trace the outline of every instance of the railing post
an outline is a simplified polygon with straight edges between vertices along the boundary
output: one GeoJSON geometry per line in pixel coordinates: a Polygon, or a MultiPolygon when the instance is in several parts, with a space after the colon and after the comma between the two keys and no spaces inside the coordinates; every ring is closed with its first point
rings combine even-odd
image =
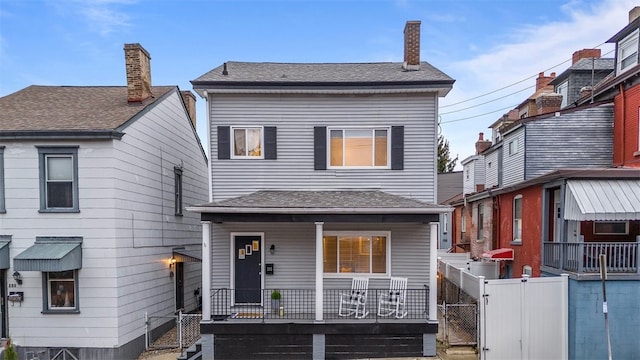
{"type": "Polygon", "coordinates": [[[429,273],[429,301],[427,305],[428,307],[429,320],[433,321],[437,321],[437,295],[436,291],[431,291],[437,289],[437,281],[436,277],[438,264],[437,263],[437,251],[438,229],[439,222],[430,222],[430,246],[429,250],[430,254],[429,273]]]}
{"type": "Polygon", "coordinates": [[[211,221],[202,221],[202,275],[202,319],[204,321],[208,321],[212,320],[212,300],[211,298],[212,294],[211,289],[211,221]]]}
{"type": "Polygon", "coordinates": [[[637,237],[636,235],[635,254],[635,261],[636,273],[640,274],[640,235],[638,235],[637,237]]]}
{"type": "Polygon", "coordinates": [[[585,249],[585,242],[583,241],[579,241],[578,251],[577,258],[578,256],[577,262],[578,260],[578,273],[583,273],[584,269],[585,249]]]}
{"type": "Polygon", "coordinates": [[[315,254],[315,322],[323,322],[323,245],[323,226],[324,222],[315,222],[316,229],[315,254]]]}

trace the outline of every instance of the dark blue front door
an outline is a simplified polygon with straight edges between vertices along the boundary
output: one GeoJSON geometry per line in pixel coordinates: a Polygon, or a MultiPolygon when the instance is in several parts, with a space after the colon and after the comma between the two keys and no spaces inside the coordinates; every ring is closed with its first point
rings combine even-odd
{"type": "Polygon", "coordinates": [[[262,250],[261,237],[257,235],[237,235],[234,237],[235,249],[235,304],[249,303],[256,304],[261,303],[261,252],[262,250]]]}

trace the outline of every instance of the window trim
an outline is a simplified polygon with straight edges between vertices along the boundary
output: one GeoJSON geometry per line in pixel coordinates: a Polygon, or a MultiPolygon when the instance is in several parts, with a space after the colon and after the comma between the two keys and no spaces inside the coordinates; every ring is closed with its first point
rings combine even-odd
{"type": "Polygon", "coordinates": [[[80,212],[79,207],[78,172],[78,146],[35,146],[38,150],[39,162],[40,203],[40,207],[39,212],[70,213],[75,213],[80,212]],[[45,173],[46,175],[46,158],[50,155],[67,155],[72,157],[72,169],[73,173],[72,178],[72,193],[73,197],[72,202],[73,203],[72,207],[66,208],[51,208],[47,207],[47,183],[45,173]]]}
{"type": "Polygon", "coordinates": [[[5,147],[0,145],[0,213],[6,213],[5,196],[5,185],[4,172],[5,174],[4,165],[4,151],[5,147]]]}
{"type": "Polygon", "coordinates": [[[183,208],[182,210],[183,204],[183,171],[181,166],[175,166],[174,169],[174,215],[179,216],[183,216],[183,208]]]}
{"type": "Polygon", "coordinates": [[[568,101],[569,81],[568,79],[556,86],[556,88],[555,92],[561,95],[562,95],[561,109],[567,106],[568,101]]]}
{"type": "MultiPolygon", "coordinates": [[[[336,271],[335,273],[327,272],[323,272],[323,278],[351,278],[354,276],[358,276],[382,278],[389,278],[391,275],[391,231],[378,231],[375,230],[371,231],[323,231],[323,240],[325,236],[336,236],[339,244],[339,236],[367,236],[371,237],[376,236],[382,236],[386,237],[386,260],[385,258],[386,266],[385,273],[375,273],[371,272],[367,273],[341,273],[336,271]]],[[[370,250],[369,255],[370,262],[371,260],[372,252],[370,250]]],[[[324,248],[323,250],[323,257],[324,255],[324,248]]],[[[339,261],[337,263],[339,266],[339,261]]]]}
{"type": "Polygon", "coordinates": [[[476,208],[477,214],[476,218],[477,222],[476,227],[477,232],[476,233],[477,237],[475,241],[480,242],[484,241],[484,204],[480,202],[480,203],[477,204],[476,208]]]}
{"type": "Polygon", "coordinates": [[[629,221],[593,221],[593,234],[596,235],[628,235],[629,233],[629,221]],[[624,223],[625,225],[625,231],[623,232],[597,232],[596,229],[596,225],[598,224],[602,224],[604,223],[613,223],[620,224],[624,223]]]}
{"type": "Polygon", "coordinates": [[[640,42],[639,31],[640,29],[637,29],[631,33],[617,43],[616,56],[616,74],[620,74],[632,68],[638,64],[639,48],[640,42]],[[622,68],[622,64],[623,60],[628,59],[630,56],[624,59],[621,58],[621,51],[629,45],[632,49],[635,44],[635,61],[622,68]]]}
{"type": "Polygon", "coordinates": [[[516,139],[511,140],[508,145],[508,151],[510,156],[518,153],[518,146],[519,146],[518,142],[518,138],[514,138],[516,139]]]}
{"type": "Polygon", "coordinates": [[[79,314],[80,312],[79,280],[78,273],[78,269],[74,269],[72,270],[67,270],[73,272],[74,291],[75,292],[74,297],[75,306],[73,308],[69,307],[58,309],[51,306],[50,295],[50,284],[49,273],[57,273],[55,272],[42,272],[42,283],[43,297],[42,299],[43,303],[43,307],[42,314],[79,314]]]}
{"type": "MultiPolygon", "coordinates": [[[[327,169],[391,169],[392,165],[392,153],[391,149],[392,145],[392,126],[328,126],[326,129],[326,149],[327,169]],[[331,165],[331,132],[337,130],[342,131],[344,140],[344,132],[350,130],[370,130],[373,140],[373,144],[371,157],[373,166],[339,166],[331,165]],[[375,132],[378,130],[386,130],[386,165],[382,166],[375,166],[375,132]]],[[[344,155],[347,151],[344,151],[344,141],[343,143],[343,159],[342,163],[344,164],[344,155]]]]}
{"type": "Polygon", "coordinates": [[[512,243],[521,244],[522,242],[522,222],[523,200],[523,196],[519,194],[514,197],[512,201],[512,243]],[[520,207],[520,218],[516,219],[516,203],[519,200],[520,207]],[[519,220],[520,228],[520,234],[519,239],[516,235],[516,221],[519,220]]]}
{"type": "Polygon", "coordinates": [[[264,126],[252,125],[247,125],[245,126],[230,126],[230,134],[229,132],[230,140],[230,159],[265,159],[265,142],[264,126]],[[258,129],[260,132],[260,144],[261,150],[259,156],[254,156],[248,155],[248,149],[246,142],[246,132],[250,129],[258,129]],[[235,138],[234,134],[235,130],[245,130],[245,146],[247,153],[247,155],[235,155],[235,138]]]}
{"type": "Polygon", "coordinates": [[[461,233],[464,234],[466,233],[466,207],[463,206],[461,209],[461,233]]]}

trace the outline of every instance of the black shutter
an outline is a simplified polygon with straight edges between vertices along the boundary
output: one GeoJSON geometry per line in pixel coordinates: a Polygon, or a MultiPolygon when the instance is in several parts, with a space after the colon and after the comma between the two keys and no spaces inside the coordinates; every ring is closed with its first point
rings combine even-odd
{"type": "Polygon", "coordinates": [[[391,170],[404,170],[404,126],[392,126],[391,131],[391,170]]]}
{"type": "Polygon", "coordinates": [[[326,170],[327,166],[326,152],[326,138],[327,134],[326,127],[322,126],[314,127],[314,170],[326,170]]]}
{"type": "Polygon", "coordinates": [[[273,160],[277,159],[277,127],[268,127],[264,126],[264,159],[269,159],[273,160]]]}
{"type": "Polygon", "coordinates": [[[217,133],[218,149],[218,159],[222,160],[223,159],[230,159],[230,126],[218,126],[217,129],[218,135],[217,133]]]}

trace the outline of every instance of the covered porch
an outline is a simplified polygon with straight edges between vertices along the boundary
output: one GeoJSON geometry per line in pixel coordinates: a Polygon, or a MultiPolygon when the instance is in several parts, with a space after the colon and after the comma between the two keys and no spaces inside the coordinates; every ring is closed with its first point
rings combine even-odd
{"type": "Polygon", "coordinates": [[[600,272],[599,256],[605,254],[607,272],[611,274],[640,274],[640,179],[582,179],[567,181],[564,200],[564,212],[563,217],[567,226],[567,235],[564,242],[552,241],[543,241],[542,265],[546,267],[581,274],[596,274],[600,272]]]}
{"type": "Polygon", "coordinates": [[[403,197],[375,191],[260,191],[246,196],[195,207],[188,210],[201,212],[203,223],[203,295],[203,318],[201,329],[204,343],[210,343],[213,357],[238,358],[347,358],[393,356],[435,356],[435,335],[437,331],[436,293],[428,290],[436,288],[436,255],[439,214],[450,209],[403,197]],[[403,317],[381,315],[378,310],[381,298],[389,295],[390,278],[399,276],[409,279],[405,295],[406,313],[403,317]],[[364,316],[341,316],[339,309],[343,296],[349,296],[354,276],[368,279],[367,296],[362,305],[366,310],[364,316]],[[256,285],[247,285],[237,277],[250,252],[258,262],[256,285]],[[245,234],[254,236],[244,250],[236,245],[238,237],[245,234]],[[280,294],[276,303],[272,297],[275,290],[280,294]],[[251,293],[251,300],[244,299],[246,293],[251,293]]]}

